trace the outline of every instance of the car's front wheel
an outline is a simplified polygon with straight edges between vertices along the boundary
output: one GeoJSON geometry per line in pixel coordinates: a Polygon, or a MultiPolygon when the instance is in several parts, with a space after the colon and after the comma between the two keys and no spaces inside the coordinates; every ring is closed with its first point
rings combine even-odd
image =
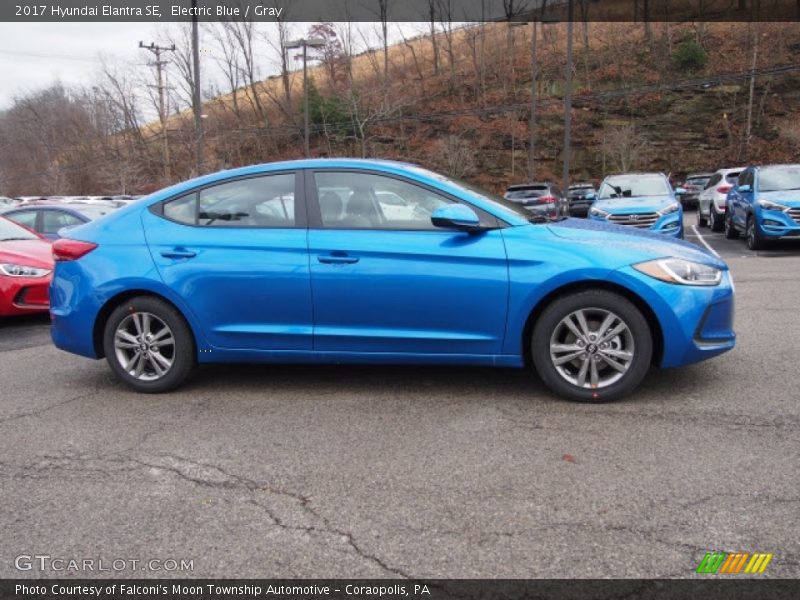
{"type": "Polygon", "coordinates": [[[697,209],[696,216],[696,225],[701,228],[706,226],[706,219],[702,214],[701,206],[699,204],[697,209]]]}
{"type": "Polygon", "coordinates": [[[748,218],[746,228],[746,243],[749,249],[755,251],[763,249],[765,247],[765,243],[763,236],[754,216],[750,215],[748,218]]]}
{"type": "Polygon", "coordinates": [[[653,350],[653,342],[650,329],[643,315],[635,305],[621,295],[603,290],[590,290],[559,298],[547,307],[536,322],[530,343],[531,354],[535,368],[546,385],[557,394],[573,400],[588,402],[603,402],[617,399],[629,393],[637,387],[649,369],[653,350]]]}
{"type": "Polygon", "coordinates": [[[171,305],[160,299],[148,295],[127,300],[113,311],[106,323],[104,331],[104,350],[109,365],[121,380],[137,391],[147,393],[166,392],[177,387],[187,379],[195,365],[195,345],[191,331],[181,314],[171,305]]]}

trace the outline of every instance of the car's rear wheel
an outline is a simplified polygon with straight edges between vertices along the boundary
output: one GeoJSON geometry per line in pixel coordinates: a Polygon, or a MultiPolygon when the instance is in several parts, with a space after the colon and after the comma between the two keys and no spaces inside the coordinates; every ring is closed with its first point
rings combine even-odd
{"type": "Polygon", "coordinates": [[[696,222],[697,226],[701,228],[706,226],[706,219],[703,217],[701,207],[699,204],[697,209],[696,216],[696,222]]]}
{"type": "Polygon", "coordinates": [[[172,390],[184,382],[191,373],[195,365],[195,345],[191,331],[182,316],[173,306],[155,297],[141,296],[129,300],[120,305],[111,314],[104,328],[104,349],[109,366],[121,380],[137,391],[147,393],[157,393],[172,390]]]}
{"type": "Polygon", "coordinates": [[[739,233],[736,229],[733,223],[732,219],[732,215],[729,209],[726,213],[724,223],[725,239],[736,239],[739,237],[739,233]]]}
{"type": "Polygon", "coordinates": [[[534,328],[531,341],[531,354],[535,368],[546,385],[557,394],[573,400],[588,402],[603,402],[617,399],[629,393],[637,387],[647,372],[651,362],[653,347],[652,335],[644,317],[637,307],[624,297],[604,290],[591,290],[559,298],[544,310],[534,328]]]}
{"type": "Polygon", "coordinates": [[[746,243],[749,249],[755,251],[763,249],[765,247],[765,243],[759,227],[753,215],[749,215],[748,218],[746,228],[746,243]]]}
{"type": "Polygon", "coordinates": [[[714,208],[713,203],[709,206],[709,227],[712,231],[717,232],[722,231],[724,226],[723,215],[718,214],[714,208]]]}

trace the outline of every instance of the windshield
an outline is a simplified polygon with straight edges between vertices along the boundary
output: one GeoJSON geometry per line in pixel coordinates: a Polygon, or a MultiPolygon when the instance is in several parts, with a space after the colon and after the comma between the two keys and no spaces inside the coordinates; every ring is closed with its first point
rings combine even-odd
{"type": "Polygon", "coordinates": [[[36,235],[27,229],[5,218],[0,217],[0,241],[18,240],[39,239],[36,235]]]}
{"type": "Polygon", "coordinates": [[[695,177],[687,179],[686,183],[696,186],[704,186],[708,181],[711,177],[695,177]]]}
{"type": "Polygon", "coordinates": [[[665,179],[660,176],[620,176],[608,178],[601,187],[599,195],[600,199],[608,199],[638,197],[665,196],[670,195],[670,189],[665,179]]]}
{"type": "Polygon", "coordinates": [[[790,190],[800,190],[800,165],[787,165],[787,166],[763,168],[759,172],[759,191],[764,192],[790,190]]]}
{"type": "Polygon", "coordinates": [[[546,188],[541,188],[539,189],[533,189],[511,190],[506,193],[505,198],[509,200],[525,199],[530,198],[537,198],[546,194],[546,188]]]}
{"type": "Polygon", "coordinates": [[[407,167],[408,170],[437,180],[450,185],[479,198],[493,204],[506,211],[522,217],[528,220],[531,216],[530,212],[517,203],[503,198],[484,189],[464,181],[448,177],[432,171],[417,166],[407,167]]]}

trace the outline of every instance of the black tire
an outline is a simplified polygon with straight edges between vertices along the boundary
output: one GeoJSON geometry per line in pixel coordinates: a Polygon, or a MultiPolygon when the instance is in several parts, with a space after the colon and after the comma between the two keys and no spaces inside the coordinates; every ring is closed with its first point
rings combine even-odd
{"type": "Polygon", "coordinates": [[[698,228],[701,228],[706,226],[706,220],[702,215],[702,213],[700,208],[699,205],[696,214],[696,224],[698,228]]]}
{"type": "Polygon", "coordinates": [[[739,233],[734,224],[732,220],[731,210],[727,210],[725,215],[724,226],[725,238],[731,240],[739,238],[739,233]]]}
{"type": "Polygon", "coordinates": [[[716,213],[712,203],[709,208],[709,228],[714,232],[719,232],[723,230],[724,226],[723,216],[716,213]]]}
{"type": "MultiPolygon", "coordinates": [[[[596,403],[616,400],[632,392],[640,383],[650,367],[653,350],[652,334],[645,318],[636,306],[621,295],[603,290],[589,290],[582,292],[560,297],[546,307],[535,324],[530,342],[531,357],[537,372],[545,384],[557,395],[576,401],[596,403]],[[615,337],[628,337],[628,348],[632,350],[632,357],[626,371],[615,381],[611,381],[602,387],[583,387],[567,380],[558,369],[551,354],[551,340],[562,331],[567,331],[563,327],[564,319],[580,310],[584,310],[591,327],[593,314],[601,314],[605,311],[615,314],[627,327],[627,331],[615,337]]],[[[579,370],[576,363],[584,360],[582,356],[560,368],[579,370]]],[[[594,368],[608,370],[609,374],[615,375],[610,367],[604,363],[594,368]]],[[[602,353],[596,348],[591,351],[589,362],[590,366],[595,353],[602,353]]],[[[608,329],[615,329],[614,324],[608,329]]],[[[580,381],[578,374],[575,381],[580,381]]],[[[557,344],[563,343],[556,339],[557,344]]]]}
{"type": "Polygon", "coordinates": [[[746,244],[749,249],[753,251],[763,250],[766,245],[766,243],[754,216],[752,214],[748,216],[746,228],[746,244]]]}
{"type": "MultiPolygon", "coordinates": [[[[196,352],[194,339],[191,330],[182,315],[173,306],[158,298],[150,296],[139,296],[126,301],[116,308],[109,317],[104,328],[103,345],[108,364],[120,380],[138,392],[147,393],[160,393],[172,390],[181,385],[191,374],[196,364],[196,352]],[[127,333],[136,337],[136,342],[119,339],[120,343],[137,345],[142,341],[135,330],[140,328],[136,324],[137,314],[140,320],[146,315],[149,322],[165,325],[167,331],[164,335],[164,328],[153,329],[156,336],[162,335],[162,341],[145,341],[147,352],[142,345],[143,356],[153,356],[157,354],[171,363],[162,375],[155,371],[156,360],[145,359],[141,361],[144,366],[141,376],[137,377],[130,373],[120,361],[120,356],[129,353],[140,353],[139,346],[118,348],[116,344],[118,329],[123,328],[121,335],[125,335],[128,325],[133,324],[134,329],[127,333]],[[170,333],[173,344],[168,343],[170,333]],[[153,377],[148,380],[141,377],[153,377]]],[[[159,361],[159,368],[163,368],[159,361]]]]}

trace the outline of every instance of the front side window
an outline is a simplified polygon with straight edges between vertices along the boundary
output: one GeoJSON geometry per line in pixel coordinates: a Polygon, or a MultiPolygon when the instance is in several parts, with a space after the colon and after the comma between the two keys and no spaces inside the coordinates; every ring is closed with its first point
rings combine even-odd
{"type": "Polygon", "coordinates": [[[354,229],[372,228],[379,229],[424,230],[436,229],[431,220],[432,213],[437,209],[450,203],[449,199],[427,189],[395,178],[365,173],[343,172],[316,172],[315,177],[323,227],[331,228],[354,229]]]}
{"type": "Polygon", "coordinates": [[[291,228],[296,226],[294,185],[295,177],[293,173],[288,173],[240,179],[204,188],[166,202],[163,206],[163,215],[171,220],[186,224],[207,227],[291,228]]]}

